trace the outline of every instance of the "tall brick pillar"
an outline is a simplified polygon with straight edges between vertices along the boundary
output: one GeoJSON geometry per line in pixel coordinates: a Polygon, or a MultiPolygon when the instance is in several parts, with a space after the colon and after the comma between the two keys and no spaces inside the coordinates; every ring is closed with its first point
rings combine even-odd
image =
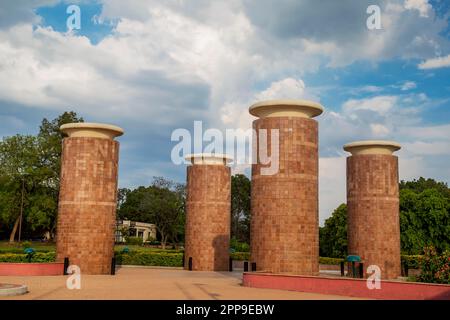
{"type": "Polygon", "coordinates": [[[117,126],[93,123],[72,123],[61,126],[60,130],[68,136],[63,141],[61,176],[57,228],[57,260],[62,261],[65,257],[69,258],[70,265],[79,265],[82,274],[110,274],[113,254],[116,211],[119,143],[113,138],[123,134],[123,130],[117,126]]]}
{"type": "Polygon", "coordinates": [[[266,147],[259,138],[254,142],[254,150],[258,153],[257,163],[252,165],[251,216],[251,261],[256,263],[256,271],[279,273],[288,273],[306,275],[316,275],[319,271],[318,193],[318,123],[311,118],[320,115],[323,111],[323,107],[318,103],[302,100],[276,100],[262,102],[252,105],[249,109],[249,113],[260,118],[252,123],[258,138],[263,129],[267,129],[268,154],[272,148],[271,129],[279,129],[279,169],[275,174],[267,175],[260,169],[270,166],[262,164],[260,151],[266,147]]]}
{"type": "Polygon", "coordinates": [[[196,154],[185,157],[193,164],[187,167],[187,189],[185,235],[185,269],[189,269],[189,258],[192,258],[192,270],[199,271],[227,271],[229,267],[230,218],[231,210],[231,180],[230,169],[226,164],[231,160],[223,155],[196,154]]]}
{"type": "Polygon", "coordinates": [[[344,150],[353,154],[347,158],[347,177],[348,237],[348,254],[358,255],[362,258],[366,271],[369,265],[377,265],[381,270],[381,279],[394,279],[401,275],[400,248],[399,198],[398,158],[392,153],[400,149],[400,145],[394,142],[386,141],[359,141],[344,145],[344,150]]]}

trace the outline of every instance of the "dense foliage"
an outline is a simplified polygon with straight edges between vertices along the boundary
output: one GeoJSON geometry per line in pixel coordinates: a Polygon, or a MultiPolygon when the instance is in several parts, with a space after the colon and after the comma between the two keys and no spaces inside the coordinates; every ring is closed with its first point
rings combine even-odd
{"type": "Polygon", "coordinates": [[[250,239],[250,216],[251,182],[244,174],[236,174],[231,177],[231,237],[243,242],[249,243],[250,239]]]}
{"type": "Polygon", "coordinates": [[[38,135],[17,135],[3,138],[0,142],[0,233],[9,233],[9,238],[11,242],[15,240],[20,229],[27,237],[40,236],[47,232],[50,237],[54,234],[57,210],[57,205],[59,190],[59,185],[61,146],[63,136],[59,129],[62,124],[73,122],[80,122],[84,121],[73,112],[65,112],[57,118],[51,121],[43,118],[38,135]]]}
{"type": "Polygon", "coordinates": [[[447,251],[439,255],[436,250],[433,246],[427,246],[424,250],[424,255],[421,261],[420,266],[421,272],[417,280],[422,282],[435,283],[446,284],[450,284],[450,251],[447,251]]]}
{"type": "MultiPolygon", "coordinates": [[[[402,254],[407,255],[419,255],[423,253],[424,247],[431,245],[439,252],[443,252],[450,249],[450,190],[446,184],[442,182],[438,182],[432,179],[419,178],[418,180],[400,182],[400,213],[401,247],[402,254]]],[[[345,204],[341,204],[333,213],[332,216],[325,221],[325,226],[320,228],[320,256],[343,258],[347,255],[347,210],[345,204]]]]}
{"type": "Polygon", "coordinates": [[[320,255],[325,257],[329,257],[342,258],[346,256],[347,252],[347,207],[345,204],[341,204],[338,208],[335,209],[330,218],[325,221],[324,227],[319,229],[320,251],[320,255]]]}
{"type": "Polygon", "coordinates": [[[158,251],[132,250],[127,253],[121,252],[115,252],[116,262],[119,265],[131,265],[154,266],[181,267],[182,267],[183,252],[158,251]]]}
{"type": "Polygon", "coordinates": [[[32,256],[30,261],[28,254],[24,253],[1,253],[0,256],[0,262],[18,263],[39,262],[55,262],[56,256],[55,252],[35,252],[32,256]]]}
{"type": "Polygon", "coordinates": [[[151,185],[148,187],[141,186],[133,190],[120,189],[121,196],[118,200],[118,216],[120,219],[136,221],[155,224],[161,240],[162,247],[165,248],[167,242],[177,243],[184,238],[185,204],[185,189],[184,185],[173,182],[160,177],[155,177],[151,185]]]}

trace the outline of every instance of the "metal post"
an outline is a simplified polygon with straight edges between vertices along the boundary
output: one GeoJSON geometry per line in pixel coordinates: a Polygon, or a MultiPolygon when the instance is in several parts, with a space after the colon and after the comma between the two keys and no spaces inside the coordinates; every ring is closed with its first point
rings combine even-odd
{"type": "Polygon", "coordinates": [[[248,261],[244,261],[244,272],[248,272],[248,261]]]}
{"type": "Polygon", "coordinates": [[[340,263],[341,276],[344,276],[345,274],[345,270],[344,265],[345,267],[345,263],[346,262],[342,261],[340,263]]]}
{"type": "Polygon", "coordinates": [[[111,263],[111,275],[115,275],[116,262],[116,258],[114,257],[113,256],[111,263]]]}
{"type": "Polygon", "coordinates": [[[359,264],[359,278],[364,278],[364,269],[363,264],[361,261],[359,264]]]}
{"type": "Polygon", "coordinates": [[[256,272],[256,262],[252,262],[251,265],[251,270],[252,272],[256,272]]]}
{"type": "Polygon", "coordinates": [[[233,261],[231,257],[229,259],[229,271],[232,272],[233,270],[233,261]]]}
{"type": "Polygon", "coordinates": [[[356,269],[355,262],[353,261],[351,262],[352,268],[352,277],[355,278],[356,278],[356,269]]]}
{"type": "Polygon", "coordinates": [[[183,253],[182,260],[182,264],[184,270],[185,267],[185,254],[183,253]]]}
{"type": "Polygon", "coordinates": [[[193,264],[192,257],[189,257],[188,266],[189,271],[192,271],[193,267],[193,264]]]}
{"type": "Polygon", "coordinates": [[[63,266],[64,270],[63,273],[64,275],[68,275],[67,268],[68,270],[69,264],[69,259],[70,258],[66,257],[64,259],[64,268],[63,266]]]}
{"type": "Polygon", "coordinates": [[[408,277],[409,270],[409,266],[407,261],[404,261],[403,263],[404,277],[408,277]]]}

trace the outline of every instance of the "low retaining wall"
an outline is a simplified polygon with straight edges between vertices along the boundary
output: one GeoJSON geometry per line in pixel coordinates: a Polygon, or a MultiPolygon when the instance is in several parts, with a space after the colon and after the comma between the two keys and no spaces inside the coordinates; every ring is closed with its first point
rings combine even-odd
{"type": "Polygon", "coordinates": [[[64,275],[64,263],[0,263],[0,276],[47,276],[64,275]]]}
{"type": "Polygon", "coordinates": [[[380,289],[367,289],[366,279],[358,279],[331,277],[324,277],[304,276],[258,273],[243,273],[243,286],[250,287],[286,290],[313,293],[347,296],[365,298],[395,300],[393,299],[406,300],[450,300],[450,285],[420,283],[414,282],[388,281],[382,280],[380,289]]]}

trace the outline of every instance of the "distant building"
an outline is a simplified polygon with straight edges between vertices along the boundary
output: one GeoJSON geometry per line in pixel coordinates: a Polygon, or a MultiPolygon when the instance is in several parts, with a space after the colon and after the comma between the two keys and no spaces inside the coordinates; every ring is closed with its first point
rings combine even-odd
{"type": "Polygon", "coordinates": [[[144,243],[151,240],[151,239],[156,240],[157,231],[156,229],[156,225],[148,223],[132,221],[128,220],[117,220],[116,223],[115,242],[120,243],[125,242],[125,237],[124,230],[127,230],[128,235],[132,237],[137,237],[142,238],[144,243]]]}

